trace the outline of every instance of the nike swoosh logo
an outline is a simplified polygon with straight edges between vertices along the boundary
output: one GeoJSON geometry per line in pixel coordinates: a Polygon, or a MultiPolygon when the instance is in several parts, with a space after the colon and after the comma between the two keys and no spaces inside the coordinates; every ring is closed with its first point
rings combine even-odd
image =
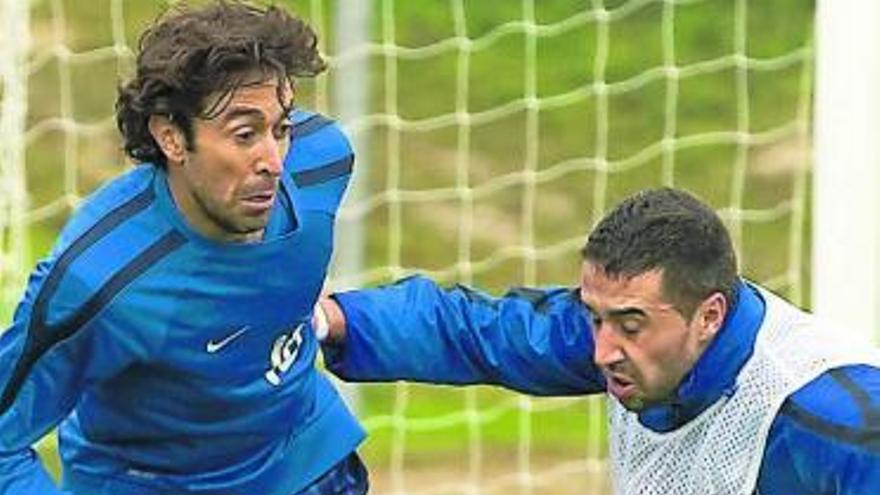
{"type": "Polygon", "coordinates": [[[244,326],[237,331],[218,341],[209,340],[206,345],[206,351],[211,354],[216,353],[246,332],[249,328],[249,326],[244,326]]]}

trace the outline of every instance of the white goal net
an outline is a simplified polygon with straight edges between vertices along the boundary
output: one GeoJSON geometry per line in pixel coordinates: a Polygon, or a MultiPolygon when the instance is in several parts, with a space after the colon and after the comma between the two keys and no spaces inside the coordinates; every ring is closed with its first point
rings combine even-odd
{"type": "MultiPolygon", "coordinates": [[[[304,0],[283,2],[313,22],[331,64],[329,73],[304,84],[299,103],[340,119],[358,147],[357,184],[340,217],[335,286],[373,285],[419,270],[445,283],[464,282],[497,294],[509,286],[576,285],[584,233],[619,199],[641,188],[668,184],[689,189],[713,205],[731,228],[745,274],[802,305],[809,301],[810,153],[814,3],[806,0],[304,0]],[[344,36],[360,28],[363,38],[344,36]]],[[[7,322],[33,262],[45,253],[70,211],[95,187],[129,166],[121,153],[112,111],[116,85],[129,74],[137,34],[164,8],[165,2],[109,0],[3,0],[2,93],[2,164],[0,168],[0,313],[7,322]]],[[[365,385],[357,389],[358,412],[371,434],[363,449],[377,494],[600,493],[606,492],[604,407],[598,399],[536,399],[488,387],[445,388],[402,385],[365,385]]]]}

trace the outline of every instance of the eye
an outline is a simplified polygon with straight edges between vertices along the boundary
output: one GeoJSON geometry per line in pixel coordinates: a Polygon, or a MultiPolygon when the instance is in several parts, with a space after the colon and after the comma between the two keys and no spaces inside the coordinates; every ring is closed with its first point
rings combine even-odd
{"type": "Polygon", "coordinates": [[[637,333],[641,330],[642,326],[641,321],[634,319],[625,319],[619,323],[620,328],[624,333],[629,334],[633,334],[637,333]]]}
{"type": "Polygon", "coordinates": [[[250,126],[244,126],[234,130],[233,136],[236,141],[241,144],[249,144],[253,142],[256,138],[257,134],[254,128],[250,126]]]}
{"type": "Polygon", "coordinates": [[[599,329],[601,327],[602,321],[601,317],[598,316],[594,314],[591,314],[590,319],[594,331],[599,329]]]}
{"type": "Polygon", "coordinates": [[[293,126],[292,122],[288,120],[283,120],[276,126],[273,133],[276,140],[289,139],[292,132],[293,126]]]}

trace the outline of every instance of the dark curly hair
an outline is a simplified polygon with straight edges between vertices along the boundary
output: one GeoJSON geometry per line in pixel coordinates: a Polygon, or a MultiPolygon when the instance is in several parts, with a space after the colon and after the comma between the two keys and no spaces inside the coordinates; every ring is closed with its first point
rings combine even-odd
{"type": "Polygon", "coordinates": [[[172,8],[142,34],[139,41],[135,77],[120,88],[116,106],[117,125],[123,137],[125,153],[137,162],[152,162],[164,166],[166,158],[148,130],[150,115],[168,116],[183,131],[188,147],[192,147],[193,117],[209,118],[222,111],[222,107],[236,87],[249,83],[243,79],[255,71],[293,83],[293,77],[312,77],[322,72],[327,66],[318,51],[316,34],[306,23],[277,6],[260,7],[236,0],[216,0],[207,6],[192,9],[184,7],[172,8]],[[210,108],[205,108],[208,95],[220,94],[210,108]]]}
{"type": "Polygon", "coordinates": [[[624,200],[600,222],[590,235],[582,251],[584,260],[601,267],[607,276],[631,278],[656,269],[662,269],[663,294],[686,319],[690,319],[701,301],[716,291],[726,296],[729,308],[733,305],[735,288],[738,277],[736,256],[728,232],[717,214],[705,204],[687,192],[670,188],[660,188],[640,192],[624,200]]]}

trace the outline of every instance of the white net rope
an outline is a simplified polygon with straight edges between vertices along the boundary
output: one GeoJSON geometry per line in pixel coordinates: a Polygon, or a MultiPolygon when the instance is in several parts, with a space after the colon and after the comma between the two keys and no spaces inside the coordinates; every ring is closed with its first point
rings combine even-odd
{"type": "Polygon", "coordinates": [[[10,36],[5,50],[18,53],[3,58],[4,74],[14,74],[4,81],[7,90],[22,85],[24,90],[3,92],[3,120],[11,119],[10,115],[20,115],[24,126],[3,128],[4,157],[2,181],[8,193],[0,203],[0,220],[4,242],[0,261],[7,260],[2,269],[3,316],[7,317],[21,292],[34,258],[45,253],[47,239],[55,233],[63,220],[84,196],[111,173],[122,169],[121,155],[113,149],[118,147],[112,110],[116,76],[88,82],[90,68],[111,64],[119,69],[112,74],[123,72],[122,66],[132,60],[132,51],[126,42],[122,17],[122,1],[114,0],[103,5],[102,19],[113,44],[76,51],[69,46],[68,38],[84,27],[71,28],[64,11],[72,6],[60,0],[37,2],[30,8],[39,9],[39,16],[32,16],[27,2],[8,1],[4,16],[3,23],[25,24],[19,32],[3,30],[10,36]],[[76,103],[86,99],[104,102],[103,114],[76,115],[76,103]],[[91,157],[106,163],[82,166],[91,157]],[[33,247],[34,236],[43,241],[33,247]],[[19,150],[9,156],[9,149],[19,150]]]}
{"type": "MultiPolygon", "coordinates": [[[[363,249],[363,265],[337,274],[335,287],[380,283],[419,270],[445,283],[464,282],[496,293],[514,285],[575,284],[584,234],[617,200],[640,188],[664,185],[687,187],[711,203],[731,228],[745,274],[801,304],[808,300],[809,155],[812,82],[811,6],[800,0],[630,0],[439,2],[309,0],[292,3],[319,30],[331,73],[303,86],[300,103],[333,116],[339,114],[331,99],[340,89],[332,73],[367,61],[369,83],[367,111],[342,121],[358,144],[360,193],[348,200],[339,220],[364,226],[364,245],[339,249],[363,249]],[[333,23],[339,8],[367,8],[370,38],[364,45],[334,46],[333,23]]],[[[43,0],[10,15],[15,0],[7,0],[3,24],[15,16],[27,29],[3,50],[3,110],[0,215],[3,315],[8,319],[32,262],[45,252],[69,212],[96,186],[126,168],[111,114],[117,80],[129,75],[137,33],[163,9],[163,2],[43,0]]],[[[458,389],[403,385],[360,387],[360,414],[371,436],[364,448],[378,494],[601,493],[607,489],[604,405],[597,399],[535,399],[483,387],[458,389]]]]}

